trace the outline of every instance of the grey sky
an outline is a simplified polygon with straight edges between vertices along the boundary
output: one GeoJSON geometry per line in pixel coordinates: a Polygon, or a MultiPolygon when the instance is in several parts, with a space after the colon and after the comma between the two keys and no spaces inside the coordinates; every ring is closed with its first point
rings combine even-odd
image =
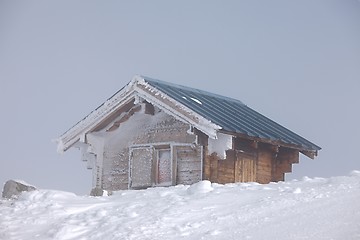
{"type": "Polygon", "coordinates": [[[91,187],[91,173],[80,159],[80,152],[72,150],[60,156],[56,152],[56,145],[51,141],[89,113],[120,88],[127,84],[135,73],[209,91],[239,99],[254,109],[319,145],[323,148],[315,161],[303,157],[286,179],[318,176],[323,177],[348,174],[351,170],[360,169],[358,150],[360,131],[360,2],[355,0],[281,1],[59,1],[26,1],[0,0],[0,76],[1,84],[0,105],[1,109],[0,128],[0,184],[11,178],[24,180],[43,188],[61,189],[83,194],[88,193],[91,187]]]}

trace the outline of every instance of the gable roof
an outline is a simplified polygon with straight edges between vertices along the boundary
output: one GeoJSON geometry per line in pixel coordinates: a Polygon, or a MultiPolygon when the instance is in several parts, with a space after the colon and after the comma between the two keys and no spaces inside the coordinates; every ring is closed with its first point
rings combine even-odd
{"type": "Polygon", "coordinates": [[[200,90],[173,84],[145,77],[144,79],[150,84],[177,101],[196,112],[217,125],[221,126],[222,131],[233,133],[243,134],[250,137],[266,139],[273,141],[277,141],[288,144],[300,146],[308,150],[320,150],[321,148],[295,133],[257,112],[238,100],[200,90]]]}
{"type": "Polygon", "coordinates": [[[62,152],[81,139],[98,124],[131,98],[137,95],[142,97],[148,101],[160,106],[165,111],[182,119],[212,137],[216,137],[216,132],[220,131],[231,134],[239,135],[248,138],[272,143],[280,146],[285,145],[306,151],[316,152],[321,149],[320,147],[273,121],[245,105],[241,101],[216,94],[192,88],[166,82],[142,76],[135,76],[131,82],[117,92],[100,106],[58,138],[58,151],[62,152]],[[185,114],[173,109],[168,103],[181,109],[185,114]],[[160,99],[167,99],[165,103],[160,99]]]}

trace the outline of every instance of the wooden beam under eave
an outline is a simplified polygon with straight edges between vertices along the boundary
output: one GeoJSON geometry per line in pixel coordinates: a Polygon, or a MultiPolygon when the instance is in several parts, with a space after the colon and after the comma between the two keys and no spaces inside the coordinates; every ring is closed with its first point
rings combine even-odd
{"type": "Polygon", "coordinates": [[[301,150],[301,153],[310,158],[313,159],[318,155],[318,152],[316,151],[307,151],[303,150],[302,152],[301,150]]]}
{"type": "Polygon", "coordinates": [[[253,140],[251,143],[251,147],[255,148],[253,149],[258,149],[258,141],[253,140]]]}
{"type": "Polygon", "coordinates": [[[277,145],[271,145],[271,148],[272,152],[277,153],[279,152],[279,146],[277,145]]]}
{"type": "MultiPolygon", "coordinates": [[[[305,149],[309,149],[298,145],[281,142],[280,140],[274,140],[266,139],[258,137],[252,137],[242,133],[237,133],[221,130],[219,130],[219,132],[231,135],[238,137],[242,139],[245,139],[257,142],[258,144],[261,143],[265,143],[276,146],[280,147],[284,147],[292,149],[296,149],[302,152],[313,152],[305,149]]],[[[315,156],[317,156],[317,152],[316,150],[315,156]]],[[[276,148],[272,149],[276,151],[276,148]]],[[[307,156],[305,153],[303,154],[307,156]]]]}

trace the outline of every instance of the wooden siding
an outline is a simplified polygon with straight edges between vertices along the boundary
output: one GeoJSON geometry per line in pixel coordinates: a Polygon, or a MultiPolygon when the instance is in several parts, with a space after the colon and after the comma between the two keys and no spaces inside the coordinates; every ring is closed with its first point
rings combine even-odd
{"type": "Polygon", "coordinates": [[[194,147],[190,146],[174,146],[174,151],[176,151],[177,172],[176,177],[176,184],[192,184],[202,180],[202,174],[201,147],[199,146],[194,147]]]}
{"type": "Polygon", "coordinates": [[[256,181],[263,184],[268,183],[272,181],[272,177],[273,157],[273,153],[268,149],[263,148],[259,148],[257,154],[257,166],[256,168],[257,172],[256,177],[256,181]]]}
{"type": "Polygon", "coordinates": [[[217,182],[222,184],[232,182],[234,182],[234,161],[232,160],[222,160],[218,161],[218,167],[217,172],[218,170],[217,177],[217,182]]]}
{"type": "Polygon", "coordinates": [[[297,163],[299,163],[299,150],[284,148],[280,147],[282,148],[279,148],[279,152],[277,154],[276,161],[274,165],[273,172],[273,181],[283,181],[285,173],[288,173],[292,171],[292,164],[297,163]]]}
{"type": "Polygon", "coordinates": [[[220,160],[216,154],[208,155],[205,157],[204,164],[204,179],[210,180],[212,182],[222,183],[220,184],[235,182],[243,182],[256,181],[256,156],[253,154],[246,153],[239,151],[228,150],[226,153],[228,158],[220,160]]]}
{"type": "Polygon", "coordinates": [[[252,153],[246,153],[241,151],[237,151],[236,153],[235,170],[234,177],[235,175],[235,182],[255,182],[256,180],[257,173],[256,162],[256,156],[252,153]]]}
{"type": "Polygon", "coordinates": [[[209,155],[205,147],[204,172],[203,179],[209,180],[212,182],[224,183],[239,182],[256,182],[264,184],[274,181],[283,181],[286,172],[291,172],[292,164],[299,162],[299,152],[298,150],[261,143],[257,143],[249,140],[236,138],[234,142],[234,148],[237,150],[230,150],[226,151],[226,159],[221,159],[215,154],[209,155]]]}

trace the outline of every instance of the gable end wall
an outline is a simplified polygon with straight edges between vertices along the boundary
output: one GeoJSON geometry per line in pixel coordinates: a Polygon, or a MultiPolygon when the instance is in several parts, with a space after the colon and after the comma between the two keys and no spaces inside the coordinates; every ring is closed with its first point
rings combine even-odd
{"type": "Polygon", "coordinates": [[[137,112],[126,121],[122,123],[115,131],[104,133],[105,137],[105,142],[103,158],[102,184],[101,188],[112,191],[117,190],[128,189],[129,185],[129,167],[130,153],[129,148],[135,146],[152,146],[156,147],[160,145],[168,145],[173,147],[176,175],[176,180],[175,184],[190,184],[201,180],[201,146],[196,146],[196,135],[188,133],[190,126],[161,111],[157,110],[154,115],[143,112],[137,112]]]}

